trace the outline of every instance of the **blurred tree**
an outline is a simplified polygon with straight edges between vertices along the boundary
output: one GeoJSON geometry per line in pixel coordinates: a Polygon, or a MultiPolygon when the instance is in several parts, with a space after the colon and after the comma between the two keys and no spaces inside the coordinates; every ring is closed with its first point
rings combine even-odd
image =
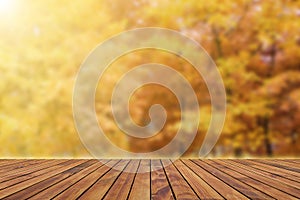
{"type": "MultiPolygon", "coordinates": [[[[291,0],[259,0],[215,1],[193,0],[188,1],[178,0],[134,0],[127,2],[120,0],[55,1],[31,2],[14,1],[17,7],[8,14],[0,13],[0,96],[0,156],[88,156],[87,151],[82,146],[74,128],[72,112],[72,90],[74,79],[80,65],[86,56],[98,43],[119,32],[133,28],[155,26],[170,28],[176,30],[200,43],[214,59],[223,77],[227,95],[227,117],[221,137],[211,156],[224,156],[228,155],[241,156],[299,156],[300,152],[300,38],[299,34],[300,20],[300,2],[291,0]]],[[[180,113],[177,101],[173,94],[162,87],[154,86],[147,86],[139,89],[132,97],[130,108],[133,120],[142,126],[149,122],[148,113],[149,107],[155,103],[164,105],[168,113],[167,124],[159,134],[144,141],[125,136],[114,123],[110,108],[110,97],[115,83],[123,74],[134,66],[145,63],[154,62],[165,64],[179,71],[191,84],[196,91],[201,110],[201,121],[196,139],[185,155],[196,156],[209,124],[211,113],[210,97],[203,79],[189,63],[177,56],[162,52],[146,50],[133,53],[121,58],[113,64],[99,84],[104,83],[105,87],[98,88],[95,103],[99,120],[111,140],[122,148],[133,151],[152,151],[165,145],[173,138],[180,125],[180,115],[192,117],[190,113],[180,113]]],[[[189,123],[181,125],[189,132],[189,123]]]]}

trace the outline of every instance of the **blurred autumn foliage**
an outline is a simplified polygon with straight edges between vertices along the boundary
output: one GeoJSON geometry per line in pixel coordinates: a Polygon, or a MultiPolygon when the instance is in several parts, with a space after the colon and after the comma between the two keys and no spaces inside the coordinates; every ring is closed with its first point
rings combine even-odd
{"type": "MultiPolygon", "coordinates": [[[[28,157],[32,156],[43,157],[77,157],[89,155],[81,143],[74,126],[72,111],[72,91],[76,75],[83,60],[98,43],[122,31],[142,27],[162,27],[176,30],[200,43],[214,59],[223,78],[227,94],[227,114],[222,135],[209,156],[300,156],[300,1],[290,0],[238,0],[234,1],[174,0],[132,0],[128,1],[118,0],[88,0],[84,1],[74,0],[48,0],[42,1],[0,0],[0,97],[0,157],[28,157]]],[[[167,123],[160,133],[145,140],[125,136],[114,123],[110,105],[110,99],[114,85],[125,72],[140,64],[152,62],[161,63],[172,67],[180,72],[190,83],[197,93],[201,112],[201,120],[197,137],[185,156],[196,156],[209,124],[211,113],[210,97],[204,81],[188,62],[178,56],[158,50],[140,50],[122,57],[113,63],[99,82],[102,87],[97,90],[95,102],[99,122],[109,138],[120,147],[132,151],[152,151],[165,145],[173,138],[180,124],[180,116],[190,113],[180,113],[178,102],[173,94],[162,86],[145,86],[136,91],[130,100],[130,111],[135,122],[140,125],[146,125],[150,120],[148,114],[150,106],[157,103],[163,105],[168,113],[167,123]]],[[[189,124],[181,124],[188,130],[189,124]]]]}

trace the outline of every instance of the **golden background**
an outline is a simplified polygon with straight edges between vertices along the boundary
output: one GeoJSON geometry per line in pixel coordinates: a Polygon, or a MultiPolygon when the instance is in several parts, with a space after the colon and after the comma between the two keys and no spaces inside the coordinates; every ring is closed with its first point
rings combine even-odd
{"type": "MultiPolygon", "coordinates": [[[[96,45],[114,35],[123,31],[141,27],[162,27],[176,30],[200,43],[214,59],[223,78],[227,94],[227,116],[222,135],[209,157],[295,157],[300,156],[300,2],[289,0],[239,0],[233,1],[173,0],[88,0],[84,1],[74,0],[47,0],[41,1],[27,0],[0,0],[0,157],[89,157],[89,154],[82,145],[74,126],[72,111],[72,94],[75,77],[83,60],[96,45]]],[[[174,68],[184,75],[196,91],[201,111],[201,120],[196,140],[185,155],[193,157],[197,154],[210,120],[210,98],[202,78],[196,74],[194,68],[179,57],[165,52],[150,50],[141,50],[121,58],[114,63],[99,83],[106,85],[97,91],[95,102],[98,118],[108,137],[119,146],[132,151],[149,151],[159,148],[172,139],[180,123],[180,113],[176,98],[165,88],[157,86],[146,86],[138,90],[131,99],[130,110],[134,121],[141,126],[149,123],[148,110],[153,103],[163,104],[168,112],[168,119],[166,125],[160,133],[146,142],[124,136],[115,125],[110,110],[110,95],[114,85],[123,73],[137,65],[150,62],[162,63],[174,68]]],[[[188,129],[189,124],[181,124],[188,129]]]]}

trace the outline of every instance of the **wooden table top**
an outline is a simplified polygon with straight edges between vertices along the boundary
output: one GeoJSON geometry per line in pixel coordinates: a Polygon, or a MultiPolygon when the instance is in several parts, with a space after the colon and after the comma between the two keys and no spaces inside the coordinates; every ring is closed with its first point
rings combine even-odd
{"type": "Polygon", "coordinates": [[[112,199],[135,199],[139,200],[150,199],[300,199],[300,159],[244,159],[240,160],[236,159],[215,160],[207,159],[202,160],[198,159],[188,160],[189,159],[178,160],[170,164],[170,160],[103,160],[71,159],[31,159],[27,160],[17,159],[4,159],[0,161],[0,199],[112,199]],[[128,169],[137,173],[128,173],[128,169]],[[150,171],[145,173],[138,173],[142,171],[150,171]],[[106,165],[113,165],[113,168],[106,165]],[[117,167],[123,170],[116,170],[117,167]]]}

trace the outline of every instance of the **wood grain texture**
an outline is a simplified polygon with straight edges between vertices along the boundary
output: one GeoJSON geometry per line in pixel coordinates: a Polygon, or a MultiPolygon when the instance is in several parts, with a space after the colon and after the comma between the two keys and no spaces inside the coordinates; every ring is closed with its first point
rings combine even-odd
{"type": "MultiPolygon", "coordinates": [[[[260,170],[260,171],[269,172],[273,174],[275,174],[285,178],[287,178],[294,181],[299,182],[300,182],[299,173],[293,172],[291,172],[285,169],[283,169],[276,167],[268,165],[261,163],[256,160],[246,160],[249,166],[253,167],[260,170]]],[[[300,163],[299,164],[300,166],[300,163]]]]}
{"type": "Polygon", "coordinates": [[[116,165],[114,165],[114,168],[109,170],[104,176],[98,178],[96,182],[87,189],[80,197],[80,199],[100,199],[104,197],[109,190],[113,185],[116,180],[121,174],[122,170],[126,168],[130,161],[128,160],[121,160],[123,161],[118,161],[116,165]]]}
{"type": "MultiPolygon", "coordinates": [[[[241,167],[234,165],[233,161],[229,160],[223,161],[218,160],[214,162],[217,162],[223,165],[232,170],[237,172],[245,177],[247,177],[256,182],[256,188],[260,188],[261,191],[265,191],[266,189],[270,191],[269,195],[274,196],[277,198],[282,199],[296,199],[296,198],[289,194],[284,190],[282,190],[282,187],[286,188],[286,186],[279,182],[272,181],[269,177],[265,177],[257,174],[255,173],[251,173],[249,170],[241,168],[241,167]]],[[[289,188],[288,192],[294,191],[294,188],[289,188]]],[[[297,195],[300,194],[299,192],[297,195]]]]}
{"type": "Polygon", "coordinates": [[[185,180],[184,179],[175,167],[170,160],[162,160],[162,163],[166,173],[169,179],[171,187],[172,187],[175,195],[176,200],[177,199],[200,199],[190,186],[188,182],[185,180]]]}
{"type": "Polygon", "coordinates": [[[105,166],[103,167],[98,169],[92,173],[82,179],[78,182],[67,189],[54,198],[55,199],[74,199],[78,198],[93,184],[100,178],[107,173],[110,169],[109,167],[105,166]]]}
{"type": "Polygon", "coordinates": [[[211,186],[206,182],[194,173],[192,170],[185,166],[183,162],[181,161],[175,161],[174,164],[175,165],[177,169],[185,179],[190,185],[193,189],[197,195],[199,197],[202,199],[223,199],[221,195],[216,192],[212,186],[211,186]]]}
{"type": "Polygon", "coordinates": [[[156,200],[157,199],[173,199],[175,198],[173,194],[173,192],[170,186],[169,181],[161,164],[160,160],[151,160],[151,198],[156,200]]]}
{"type": "Polygon", "coordinates": [[[296,159],[245,159],[202,160],[196,159],[190,160],[186,159],[173,161],[171,160],[112,160],[56,159],[47,160],[39,159],[24,160],[4,159],[0,161],[0,199],[119,199],[117,200],[130,199],[136,200],[143,199],[300,199],[300,160],[296,159]]]}
{"type": "Polygon", "coordinates": [[[184,160],[183,162],[201,178],[211,185],[216,190],[225,198],[228,199],[248,199],[246,196],[239,191],[229,185],[225,183],[217,177],[212,174],[203,167],[202,167],[198,165],[193,161],[189,160],[184,160]]]}
{"type": "Polygon", "coordinates": [[[206,160],[205,162],[203,161],[198,160],[194,162],[196,162],[207,170],[215,176],[222,180],[225,183],[238,190],[245,195],[251,199],[272,199],[272,197],[266,194],[261,191],[253,189],[254,188],[242,182],[238,179],[236,179],[228,174],[225,173],[221,171],[214,165],[212,161],[206,160]]]}
{"type": "Polygon", "coordinates": [[[267,177],[277,182],[283,183],[288,185],[297,189],[300,189],[300,183],[292,179],[289,179],[285,177],[280,176],[276,174],[272,173],[272,170],[269,171],[265,170],[267,171],[260,170],[251,166],[251,163],[245,160],[233,160],[239,164],[238,166],[245,169],[257,174],[267,177]]]}
{"type": "Polygon", "coordinates": [[[78,182],[83,179],[97,170],[98,170],[105,167],[104,164],[110,161],[108,159],[107,161],[97,162],[94,164],[89,165],[91,166],[86,167],[77,173],[73,175],[72,175],[56,184],[53,185],[45,190],[41,191],[31,198],[33,199],[43,199],[52,198],[54,197],[71,187],[78,182]]]}
{"type": "Polygon", "coordinates": [[[138,173],[137,173],[132,186],[131,190],[129,194],[129,199],[131,200],[150,199],[151,197],[151,193],[150,186],[151,182],[150,177],[150,160],[141,160],[138,170],[138,173]]]}

